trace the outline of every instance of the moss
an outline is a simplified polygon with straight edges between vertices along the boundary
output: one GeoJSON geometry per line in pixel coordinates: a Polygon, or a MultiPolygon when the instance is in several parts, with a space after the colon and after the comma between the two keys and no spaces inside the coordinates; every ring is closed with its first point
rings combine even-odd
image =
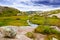
{"type": "Polygon", "coordinates": [[[30,38],[34,38],[34,34],[31,32],[27,32],[25,35],[30,38]]]}

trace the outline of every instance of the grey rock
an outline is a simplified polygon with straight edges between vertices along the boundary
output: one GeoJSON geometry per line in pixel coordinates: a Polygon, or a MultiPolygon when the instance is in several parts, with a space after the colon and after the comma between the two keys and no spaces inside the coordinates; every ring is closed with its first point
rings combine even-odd
{"type": "Polygon", "coordinates": [[[12,27],[4,27],[1,29],[3,29],[2,33],[4,37],[14,38],[15,37],[17,33],[16,34],[16,29],[15,29],[12,27]]]}

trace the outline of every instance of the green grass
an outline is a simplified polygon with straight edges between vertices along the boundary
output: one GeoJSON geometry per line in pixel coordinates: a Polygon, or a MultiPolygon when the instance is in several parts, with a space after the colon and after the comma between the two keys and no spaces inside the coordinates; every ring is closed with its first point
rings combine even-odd
{"type": "Polygon", "coordinates": [[[34,16],[30,18],[30,21],[35,24],[42,25],[47,25],[45,24],[52,26],[56,26],[60,27],[60,18],[54,17],[49,17],[45,18],[44,16],[34,16]]]}
{"type": "Polygon", "coordinates": [[[9,7],[4,7],[0,6],[0,17],[4,17],[13,16],[17,15],[17,13],[22,13],[17,9],[9,7]]]}
{"type": "Polygon", "coordinates": [[[36,33],[38,33],[43,34],[47,36],[48,37],[44,39],[47,40],[51,40],[52,37],[54,37],[60,40],[60,36],[59,38],[60,34],[60,32],[55,29],[54,29],[47,25],[41,25],[37,27],[34,31],[36,33]]]}
{"type": "MultiPolygon", "coordinates": [[[[35,33],[39,33],[47,35],[48,34],[49,35],[50,35],[48,38],[47,40],[51,38],[50,37],[51,35],[49,34],[51,34],[54,35],[55,38],[55,35],[56,35],[59,40],[60,40],[60,32],[59,32],[56,30],[51,28],[50,26],[59,26],[60,28],[60,18],[58,18],[55,16],[51,17],[47,17],[47,15],[50,15],[60,13],[60,10],[55,10],[47,12],[42,12],[42,14],[41,12],[42,16],[38,15],[37,16],[38,12],[32,12],[32,14],[36,13],[34,14],[37,14],[33,16],[33,15],[29,14],[29,11],[26,15],[26,12],[22,12],[16,9],[7,7],[1,7],[0,10],[1,8],[0,15],[0,26],[10,26],[8,25],[13,26],[27,26],[28,25],[27,20],[29,19],[32,23],[40,25],[34,30],[35,33]],[[20,16],[17,16],[18,13],[20,13],[20,16]],[[28,17],[28,15],[31,15],[31,17],[28,17]],[[2,10],[3,8],[3,12],[2,10]]],[[[34,38],[34,34],[30,32],[29,31],[26,35],[28,36],[26,37],[33,38],[34,38]]],[[[39,12],[39,14],[40,14],[40,13],[39,12]]]]}
{"type": "Polygon", "coordinates": [[[35,24],[42,25],[44,24],[45,20],[45,18],[40,16],[34,16],[30,18],[30,21],[35,24]]]}
{"type": "Polygon", "coordinates": [[[46,40],[51,40],[52,37],[55,37],[60,40],[60,39],[59,35],[60,37],[60,32],[55,29],[51,28],[51,26],[55,26],[60,27],[60,18],[59,18],[55,16],[50,17],[44,16],[35,15],[31,17],[30,16],[30,21],[35,24],[36,24],[40,25],[34,30],[35,33],[39,33],[42,34],[47,35],[47,36],[46,40]],[[48,36],[49,34],[49,38],[48,36]],[[51,37],[51,35],[52,35],[52,36],[51,37]]]}
{"type": "Polygon", "coordinates": [[[5,26],[9,25],[16,26],[27,26],[29,24],[27,22],[28,16],[13,16],[9,17],[0,17],[0,26],[5,26]]]}
{"type": "Polygon", "coordinates": [[[47,25],[42,25],[38,26],[35,30],[36,33],[40,33],[47,34],[60,34],[60,32],[54,29],[47,25]]]}
{"type": "Polygon", "coordinates": [[[31,32],[27,32],[25,35],[30,38],[34,38],[34,34],[31,32]]]}

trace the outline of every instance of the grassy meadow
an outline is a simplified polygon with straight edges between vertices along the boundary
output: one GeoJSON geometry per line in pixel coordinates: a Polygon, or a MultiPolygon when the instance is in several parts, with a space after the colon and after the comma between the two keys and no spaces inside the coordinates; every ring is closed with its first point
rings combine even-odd
{"type": "Polygon", "coordinates": [[[28,17],[26,16],[12,16],[10,17],[0,17],[0,26],[10,26],[8,25],[13,26],[27,26],[28,25],[27,21],[28,17]]]}
{"type": "Polygon", "coordinates": [[[59,28],[60,28],[60,18],[59,18],[55,15],[51,17],[48,17],[49,15],[56,14],[60,13],[60,10],[59,9],[57,10],[48,11],[44,12],[34,11],[30,12],[32,11],[27,12],[23,12],[13,8],[5,7],[0,7],[0,26],[28,26],[29,24],[27,22],[28,18],[29,19],[31,23],[36,24],[39,26],[32,32],[28,32],[26,35],[30,38],[34,38],[34,33],[39,33],[40,34],[47,35],[46,38],[46,40],[51,40],[51,37],[55,37],[60,40],[60,31],[55,30],[57,29],[51,28],[51,26],[55,26],[59,28]]]}

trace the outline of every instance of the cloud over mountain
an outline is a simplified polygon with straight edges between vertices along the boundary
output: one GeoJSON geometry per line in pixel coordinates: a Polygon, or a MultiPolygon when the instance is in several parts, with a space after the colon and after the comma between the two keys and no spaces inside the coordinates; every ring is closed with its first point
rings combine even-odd
{"type": "Polygon", "coordinates": [[[49,10],[53,8],[53,9],[58,8],[60,8],[60,1],[58,0],[0,0],[0,5],[10,6],[15,7],[23,11],[36,10],[49,10]]]}

